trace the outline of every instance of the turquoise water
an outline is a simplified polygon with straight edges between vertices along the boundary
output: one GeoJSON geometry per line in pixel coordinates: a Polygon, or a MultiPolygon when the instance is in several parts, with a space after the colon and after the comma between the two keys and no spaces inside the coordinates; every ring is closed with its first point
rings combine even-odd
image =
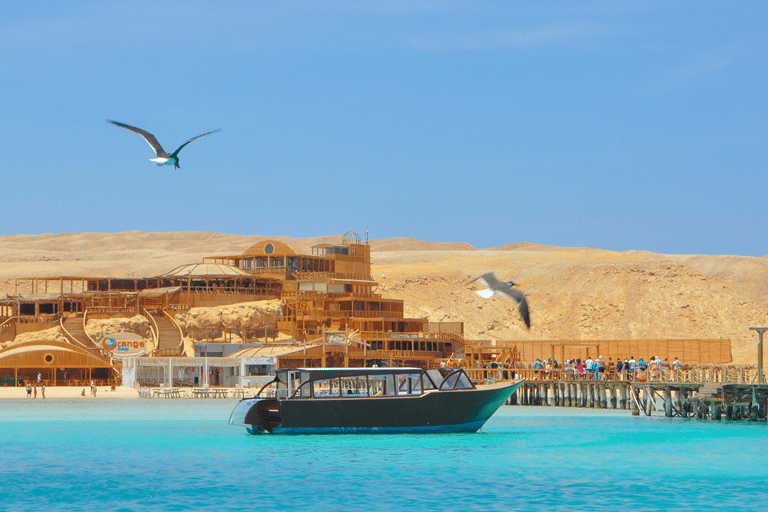
{"type": "Polygon", "coordinates": [[[102,399],[98,400],[16,400],[0,402],[0,509],[11,510],[428,510],[614,509],[629,506],[645,510],[695,510],[721,508],[755,509],[768,498],[768,427],[764,424],[733,423],[725,424],[676,419],[633,417],[628,412],[522,407],[502,407],[479,434],[303,436],[247,436],[244,429],[226,425],[234,400],[145,400],[102,399]]]}

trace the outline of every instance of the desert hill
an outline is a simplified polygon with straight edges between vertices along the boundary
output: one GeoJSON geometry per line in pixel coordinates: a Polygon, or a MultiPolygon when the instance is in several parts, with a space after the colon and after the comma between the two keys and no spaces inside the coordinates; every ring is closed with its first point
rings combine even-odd
{"type": "MultiPolygon", "coordinates": [[[[737,256],[668,255],[639,251],[616,252],[585,248],[564,248],[523,243],[508,244],[491,249],[476,249],[465,243],[425,242],[409,238],[370,240],[374,277],[383,296],[405,299],[407,317],[426,317],[434,321],[464,321],[467,339],[549,339],[560,340],[654,338],[731,338],[735,363],[755,363],[757,335],[747,327],[768,325],[768,294],[764,291],[768,276],[768,259],[737,256]],[[474,294],[479,285],[469,280],[487,271],[495,271],[500,279],[513,279],[528,294],[533,325],[529,332],[523,327],[513,302],[497,296],[487,301],[474,294]]],[[[280,240],[302,253],[309,253],[313,244],[341,242],[341,235],[300,239],[191,232],[147,233],[133,231],[118,234],[88,233],[0,236],[0,295],[13,293],[13,278],[35,276],[153,276],[187,263],[200,262],[204,256],[240,254],[254,242],[268,238],[280,240]]]]}

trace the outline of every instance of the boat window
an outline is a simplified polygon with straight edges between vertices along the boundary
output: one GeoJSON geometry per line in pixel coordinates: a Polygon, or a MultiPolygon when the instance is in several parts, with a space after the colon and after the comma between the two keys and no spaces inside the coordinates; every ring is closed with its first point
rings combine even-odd
{"type": "Polygon", "coordinates": [[[306,398],[310,397],[310,390],[309,386],[301,386],[302,383],[308,380],[308,372],[292,371],[288,371],[286,377],[285,387],[278,386],[277,398],[290,398],[298,391],[296,395],[297,398],[306,398]]]}
{"type": "Polygon", "coordinates": [[[403,395],[422,394],[421,373],[417,374],[406,374],[398,375],[398,394],[403,395]]]}
{"type": "Polygon", "coordinates": [[[330,379],[325,379],[314,381],[314,394],[315,398],[339,397],[341,388],[339,378],[334,378],[330,379]]]}
{"type": "Polygon", "coordinates": [[[360,376],[342,377],[341,380],[341,386],[344,397],[361,397],[368,396],[367,385],[367,379],[365,375],[360,376]]]}
{"type": "Polygon", "coordinates": [[[394,376],[390,374],[387,375],[372,375],[368,377],[369,391],[369,396],[395,396],[394,376]]]}
{"type": "Polygon", "coordinates": [[[440,383],[444,380],[442,375],[438,369],[432,369],[426,370],[427,376],[423,380],[423,386],[425,390],[430,389],[435,389],[439,388],[440,383]]]}
{"type": "Polygon", "coordinates": [[[462,371],[458,371],[449,375],[441,386],[441,389],[470,389],[474,388],[474,386],[469,379],[466,374],[462,371]]]}

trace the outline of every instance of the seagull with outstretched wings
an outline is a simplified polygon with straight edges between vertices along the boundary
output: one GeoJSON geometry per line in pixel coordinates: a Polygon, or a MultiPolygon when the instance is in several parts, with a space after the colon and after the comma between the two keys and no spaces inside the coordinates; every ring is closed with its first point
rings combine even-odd
{"type": "Polygon", "coordinates": [[[518,303],[518,310],[527,328],[530,328],[530,319],[528,305],[525,294],[519,290],[512,287],[516,285],[513,281],[502,282],[498,280],[493,272],[488,272],[470,281],[471,282],[479,280],[488,288],[486,289],[477,291],[477,294],[487,299],[498,293],[514,300],[518,303]]]}
{"type": "Polygon", "coordinates": [[[168,166],[172,165],[178,169],[180,168],[178,154],[184,147],[193,141],[204,136],[220,131],[219,129],[215,130],[199,135],[188,140],[176,149],[173,153],[169,154],[165,151],[157,140],[154,135],[142,129],[123,123],[111,120],[108,120],[107,122],[134,132],[142,136],[152,148],[155,152],[157,157],[149,160],[156,162],[158,166],[168,166]]]}

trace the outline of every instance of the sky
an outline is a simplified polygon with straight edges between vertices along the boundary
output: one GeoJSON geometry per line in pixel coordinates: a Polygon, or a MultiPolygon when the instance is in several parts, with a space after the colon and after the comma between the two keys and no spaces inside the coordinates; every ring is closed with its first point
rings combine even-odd
{"type": "Polygon", "coordinates": [[[768,255],[767,168],[768,21],[765,1],[624,1],[544,2],[420,0],[386,1],[64,1],[5,2],[0,9],[0,167],[4,191],[0,205],[0,235],[87,232],[156,232],[197,231],[301,238],[369,231],[369,238],[413,237],[419,240],[468,243],[480,249],[521,242],[622,251],[643,250],[671,254],[768,255]],[[179,154],[181,169],[155,166],[151,149],[139,135],[106,123],[109,118],[151,131],[169,153],[192,137],[217,128],[222,131],[192,142],[179,154]]]}

